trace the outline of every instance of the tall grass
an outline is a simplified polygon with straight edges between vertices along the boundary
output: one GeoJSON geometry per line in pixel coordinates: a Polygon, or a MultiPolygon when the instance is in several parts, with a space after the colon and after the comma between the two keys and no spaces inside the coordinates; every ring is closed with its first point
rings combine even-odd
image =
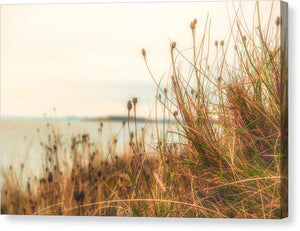
{"type": "MultiPolygon", "coordinates": [[[[213,60],[209,58],[210,38],[210,19],[206,20],[202,37],[198,39],[196,31],[199,24],[196,19],[190,23],[192,48],[182,51],[176,42],[170,42],[170,57],[172,65],[170,80],[165,87],[157,80],[156,114],[162,109],[163,124],[162,130],[158,128],[158,118],[156,122],[156,145],[150,145],[147,141],[147,123],[138,137],[136,119],[132,122],[130,118],[131,114],[136,117],[137,98],[128,101],[128,131],[122,126],[124,134],[128,134],[130,140],[129,144],[125,144],[122,153],[116,153],[117,136],[112,140],[107,150],[91,145],[88,134],[71,138],[71,145],[62,145],[60,134],[54,133],[43,146],[45,158],[41,163],[43,170],[41,175],[28,180],[26,187],[22,187],[12,166],[2,173],[1,213],[12,214],[126,216],[187,217],[246,218],[280,218],[287,215],[287,204],[281,198],[286,192],[282,185],[282,179],[286,179],[287,165],[283,162],[287,132],[287,80],[285,59],[282,54],[280,34],[282,21],[280,17],[263,28],[260,21],[259,5],[257,4],[258,25],[253,33],[248,33],[243,24],[237,19],[232,23],[228,39],[214,42],[216,56],[213,60]],[[101,152],[106,152],[107,158],[103,160],[101,152]],[[184,69],[182,63],[189,67],[184,69]]],[[[142,54],[149,72],[153,78],[146,51],[144,48],[142,54]]],[[[99,129],[101,135],[102,124],[99,129]]]]}

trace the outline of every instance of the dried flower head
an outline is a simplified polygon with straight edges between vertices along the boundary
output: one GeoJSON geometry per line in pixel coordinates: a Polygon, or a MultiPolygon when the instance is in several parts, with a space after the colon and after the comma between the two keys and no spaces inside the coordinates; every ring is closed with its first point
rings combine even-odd
{"type": "Polygon", "coordinates": [[[132,101],[133,101],[134,105],[137,104],[138,100],[137,96],[136,98],[135,96],[132,101]]]}
{"type": "Polygon", "coordinates": [[[171,45],[172,49],[176,48],[176,42],[173,42],[171,45]]]}
{"type": "Polygon", "coordinates": [[[196,26],[197,22],[197,20],[198,19],[194,18],[193,22],[196,26]]]}
{"type": "Polygon", "coordinates": [[[142,54],[145,58],[146,55],[146,52],[144,48],[142,50],[142,54]]]}
{"type": "Polygon", "coordinates": [[[102,174],[102,171],[100,169],[97,173],[98,177],[100,178],[102,174]]]}
{"type": "Polygon", "coordinates": [[[87,142],[88,140],[89,135],[87,134],[83,134],[82,136],[82,140],[83,142],[87,142]]]}
{"type": "Polygon", "coordinates": [[[80,192],[76,190],[75,192],[74,190],[73,197],[76,202],[83,201],[84,195],[84,191],[80,191],[80,192]]]}
{"type": "Polygon", "coordinates": [[[282,21],[281,17],[278,16],[275,21],[276,26],[277,26],[281,25],[282,21]]]}
{"type": "Polygon", "coordinates": [[[195,24],[192,22],[191,21],[190,27],[192,30],[195,29],[195,24]]]}
{"type": "Polygon", "coordinates": [[[175,117],[179,114],[178,113],[177,111],[174,111],[173,114],[175,117]]]}
{"type": "Polygon", "coordinates": [[[215,40],[215,46],[218,46],[218,42],[219,41],[215,40]]]}
{"type": "Polygon", "coordinates": [[[48,177],[47,179],[49,183],[52,183],[53,181],[53,176],[52,172],[49,172],[48,177]]]}
{"type": "Polygon", "coordinates": [[[223,46],[224,46],[224,40],[221,40],[220,45],[223,46]]]}
{"type": "Polygon", "coordinates": [[[127,104],[127,109],[130,110],[132,109],[132,103],[130,99],[127,104]]]}

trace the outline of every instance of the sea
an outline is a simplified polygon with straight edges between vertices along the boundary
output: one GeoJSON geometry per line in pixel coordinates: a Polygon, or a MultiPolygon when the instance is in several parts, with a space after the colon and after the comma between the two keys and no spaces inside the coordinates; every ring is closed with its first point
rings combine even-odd
{"type": "MultiPolygon", "coordinates": [[[[129,131],[127,126],[127,122],[123,128],[122,121],[100,121],[76,119],[69,120],[67,119],[36,119],[26,118],[22,119],[18,118],[1,118],[0,129],[0,152],[1,168],[3,172],[8,171],[9,166],[13,166],[16,172],[20,171],[21,164],[24,163],[25,167],[24,172],[28,172],[28,175],[36,175],[39,170],[38,167],[41,166],[41,162],[44,157],[44,150],[41,144],[48,144],[49,135],[53,134],[60,134],[62,140],[63,146],[70,146],[71,138],[81,136],[88,133],[90,142],[96,146],[101,144],[103,149],[110,146],[112,141],[117,140],[117,149],[122,150],[129,142],[129,131]],[[99,130],[102,122],[102,131],[100,134],[99,130]]],[[[146,132],[147,141],[149,145],[154,145],[156,135],[156,124],[154,123],[137,122],[137,131],[139,137],[143,128],[146,132]]],[[[135,127],[132,121],[130,124],[130,130],[135,133],[135,127]]],[[[160,122],[159,128],[161,131],[162,126],[160,122]]]]}

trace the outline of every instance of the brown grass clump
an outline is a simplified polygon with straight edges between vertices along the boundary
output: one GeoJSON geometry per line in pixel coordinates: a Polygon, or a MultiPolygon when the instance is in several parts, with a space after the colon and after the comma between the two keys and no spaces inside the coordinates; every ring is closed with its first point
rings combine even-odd
{"type": "MultiPolygon", "coordinates": [[[[141,133],[137,132],[136,108],[138,107],[138,97],[127,102],[128,116],[128,131],[125,130],[126,121],[122,125],[122,131],[127,133],[130,140],[129,144],[124,144],[122,153],[116,153],[117,136],[111,141],[108,149],[104,151],[107,157],[103,159],[103,149],[91,145],[88,133],[72,138],[69,146],[62,145],[60,134],[52,134],[47,144],[43,144],[45,159],[42,164],[43,171],[41,175],[28,180],[26,188],[16,178],[17,174],[12,166],[3,173],[3,185],[1,193],[1,213],[10,214],[117,216],[192,217],[241,218],[281,218],[287,215],[286,193],[287,163],[287,70],[285,47],[281,47],[281,39],[278,29],[284,22],[279,16],[274,23],[275,30],[267,29],[263,31],[260,22],[255,33],[249,35],[239,20],[232,25],[230,38],[214,42],[216,53],[215,62],[209,62],[209,53],[205,53],[205,41],[209,41],[210,22],[206,21],[205,30],[199,41],[196,37],[197,19],[191,21],[193,47],[186,54],[178,48],[176,42],[171,42],[170,47],[172,70],[170,81],[167,86],[161,86],[155,79],[150,71],[146,56],[146,51],[142,48],[142,55],[149,71],[157,86],[156,108],[162,107],[162,130],[158,126],[158,118],[156,124],[155,146],[151,145],[146,141],[146,124],[141,133]],[[187,74],[182,67],[183,62],[190,68],[187,74]],[[134,123],[129,119],[132,109],[135,117],[134,123]],[[235,58],[232,66],[228,60],[228,56],[235,58]]],[[[101,134],[103,124],[98,128],[101,134]]],[[[259,19],[259,6],[257,6],[259,19]]]]}

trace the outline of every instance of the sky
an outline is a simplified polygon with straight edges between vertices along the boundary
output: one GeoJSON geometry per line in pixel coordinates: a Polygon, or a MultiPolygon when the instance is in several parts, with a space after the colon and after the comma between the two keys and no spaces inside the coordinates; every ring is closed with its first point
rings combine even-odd
{"type": "MultiPolygon", "coordinates": [[[[203,2],[195,3],[141,3],[87,4],[51,4],[29,5],[1,5],[1,116],[41,116],[45,113],[50,116],[54,114],[53,108],[56,108],[55,116],[86,116],[91,117],[113,115],[126,115],[127,111],[126,106],[127,101],[133,97],[138,97],[138,115],[147,116],[153,107],[156,90],[155,85],[148,72],[141,54],[141,49],[145,48],[147,52],[147,59],[152,72],[158,81],[162,76],[167,77],[170,65],[170,56],[169,45],[170,41],[176,41],[179,47],[183,49],[191,46],[192,40],[189,24],[193,19],[197,17],[197,33],[201,34],[208,12],[211,19],[211,32],[210,36],[212,41],[224,39],[228,31],[233,7],[232,3],[220,2],[203,2]]],[[[243,12],[247,21],[252,22],[255,2],[242,3],[243,12]]],[[[261,12],[270,10],[271,2],[261,2],[261,12]]],[[[275,3],[275,11],[279,12],[279,5],[275,3]]]]}

